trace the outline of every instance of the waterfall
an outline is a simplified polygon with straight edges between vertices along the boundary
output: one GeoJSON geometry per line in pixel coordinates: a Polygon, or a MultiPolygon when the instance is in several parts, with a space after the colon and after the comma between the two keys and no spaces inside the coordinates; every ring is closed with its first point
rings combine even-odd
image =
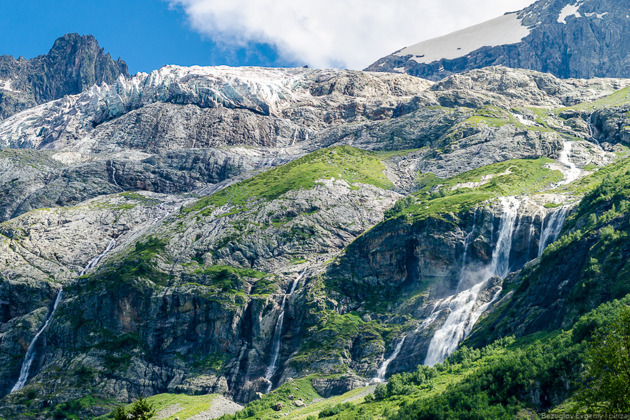
{"type": "Polygon", "coordinates": [[[116,245],[116,243],[115,239],[111,239],[106,248],[102,253],[88,261],[87,265],[82,269],[79,275],[80,276],[86,275],[87,271],[88,271],[96,266],[106,254],[110,252],[116,245]]]}
{"type": "Polygon", "coordinates": [[[274,331],[272,349],[272,355],[270,363],[268,367],[264,378],[268,381],[268,385],[265,393],[270,392],[272,387],[272,383],[271,379],[276,372],[279,366],[279,360],[281,344],[283,324],[285,312],[284,310],[286,302],[287,295],[284,295],[282,301],[281,307],[280,314],[277,319],[274,331]]]}
{"type": "Polygon", "coordinates": [[[379,383],[384,382],[388,367],[393,360],[397,358],[399,354],[406,339],[406,336],[403,336],[402,338],[396,346],[391,356],[387,359],[383,361],[383,362],[377,371],[376,378],[375,376],[372,380],[373,383],[379,383]]]}
{"type": "Polygon", "coordinates": [[[11,392],[17,391],[23,388],[28,379],[29,371],[35,356],[35,346],[38,339],[48,326],[62,298],[63,289],[60,289],[55,300],[52,310],[48,316],[45,323],[32,340],[27,350],[20,372],[18,380],[11,390],[11,392]]]}
{"type": "Polygon", "coordinates": [[[306,271],[305,269],[301,274],[299,274],[293,282],[288,294],[285,293],[283,297],[280,309],[280,313],[275,324],[273,337],[271,358],[264,377],[268,384],[265,393],[269,393],[273,385],[272,380],[279,366],[279,360],[282,341],[282,333],[285,313],[285,309],[287,298],[291,296],[295,291],[299,282],[304,275],[306,271]]]}
{"type": "Polygon", "coordinates": [[[600,144],[598,140],[595,136],[595,132],[593,126],[592,120],[593,116],[593,114],[590,114],[588,119],[587,121],[587,125],[589,133],[589,138],[595,142],[599,147],[600,145],[600,144]]]}
{"type": "Polygon", "coordinates": [[[112,171],[112,181],[114,185],[115,185],[122,190],[125,190],[117,183],[116,178],[116,170],[113,164],[113,160],[109,160],[109,165],[112,171]]]}
{"type": "Polygon", "coordinates": [[[462,259],[462,266],[460,276],[461,279],[464,274],[465,268],[466,268],[468,251],[471,244],[473,240],[473,236],[476,229],[476,225],[478,209],[477,207],[474,212],[473,219],[473,226],[470,232],[466,236],[464,240],[464,251],[462,259]]]}
{"type": "Polygon", "coordinates": [[[520,206],[520,201],[513,197],[502,197],[501,202],[503,209],[503,213],[499,229],[499,234],[495,248],[493,252],[490,268],[490,275],[504,278],[509,272],[509,258],[511,250],[514,227],[518,214],[518,210],[520,206]]]}
{"type": "Polygon", "coordinates": [[[494,249],[489,267],[478,272],[464,272],[459,282],[473,282],[473,286],[454,295],[439,301],[434,311],[448,310],[449,314],[445,322],[434,334],[431,340],[424,363],[426,365],[432,366],[443,361],[471,331],[474,325],[491,302],[478,306],[478,297],[490,278],[494,276],[505,277],[509,272],[509,258],[511,250],[513,233],[520,205],[520,201],[513,197],[500,198],[503,211],[499,228],[498,238],[494,249]]]}
{"type": "Polygon", "coordinates": [[[574,163],[569,160],[569,157],[571,153],[573,144],[571,141],[564,141],[564,145],[563,149],[560,154],[559,162],[570,169],[565,173],[565,179],[558,184],[561,185],[565,185],[570,183],[574,181],[579,177],[580,173],[580,169],[576,167],[574,163]]]}
{"type": "Polygon", "coordinates": [[[541,226],[541,232],[538,247],[538,257],[540,257],[548,244],[554,242],[559,235],[563,227],[568,211],[568,207],[563,207],[553,213],[548,218],[549,220],[546,227],[544,217],[541,226]]]}
{"type": "MultiPolygon", "coordinates": [[[[18,380],[10,392],[13,392],[22,389],[27,382],[30,369],[35,356],[35,345],[38,339],[48,326],[51,321],[56,310],[62,298],[63,287],[61,288],[56,297],[52,310],[47,318],[46,322],[34,337],[29,346],[23,362],[18,380]]],[[[116,246],[116,242],[113,238],[102,253],[88,261],[87,265],[80,272],[79,276],[83,276],[87,271],[95,267],[107,253],[108,253],[116,246]]]]}

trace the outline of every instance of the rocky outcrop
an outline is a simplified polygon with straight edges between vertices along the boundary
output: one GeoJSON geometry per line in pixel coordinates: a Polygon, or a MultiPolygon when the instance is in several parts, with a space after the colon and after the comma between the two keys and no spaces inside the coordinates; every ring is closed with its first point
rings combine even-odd
{"type": "Polygon", "coordinates": [[[121,76],[129,77],[126,63],[120,59],[114,61],[99,45],[93,35],[81,36],[77,34],[68,34],[57,39],[48,54],[36,57],[30,60],[8,56],[0,56],[0,120],[34,106],[70,95],[77,94],[92,87],[104,83],[111,84],[121,76]]]}
{"type": "Polygon", "coordinates": [[[502,288],[502,279],[539,255],[542,237],[555,238],[577,194],[569,182],[613,161],[621,147],[625,107],[609,107],[613,90],[627,85],[621,80],[567,81],[529,71],[491,68],[454,76],[435,85],[406,75],[299,69],[166,68],[55,101],[14,116],[0,124],[4,148],[0,152],[0,208],[6,221],[0,224],[0,304],[2,319],[0,326],[2,414],[12,418],[22,411],[49,414],[48,406],[90,395],[126,400],[157,393],[221,393],[243,402],[293,379],[317,373],[321,393],[338,392],[375,377],[380,380],[425,362],[436,336],[464,301],[468,323],[455,331],[463,338],[502,288]],[[52,311],[50,305],[63,287],[63,299],[38,340],[26,388],[7,395],[20,373],[25,351],[52,311]],[[566,107],[595,98],[598,102],[566,107]]]}
{"type": "Polygon", "coordinates": [[[628,30],[627,8],[622,3],[611,0],[601,1],[589,0],[576,2],[572,0],[540,0],[525,9],[449,35],[404,48],[370,65],[367,70],[376,71],[401,72],[431,80],[440,80],[453,74],[496,65],[528,69],[549,73],[562,78],[629,77],[630,45],[622,34],[628,30]]]}
{"type": "Polygon", "coordinates": [[[4,147],[0,154],[0,221],[40,207],[72,205],[103,194],[142,190],[169,194],[213,190],[253,171],[280,165],[319,148],[345,143],[369,150],[420,150],[392,156],[390,176],[401,192],[414,190],[416,171],[445,177],[507,159],[545,156],[555,158],[563,135],[591,139],[587,123],[589,115],[579,112],[567,121],[548,111],[543,120],[529,108],[533,105],[563,106],[604,97],[627,83],[621,80],[567,81],[533,72],[491,68],[455,76],[435,85],[408,76],[325,70],[273,69],[181,68],[172,66],[130,79],[119,79],[113,86],[96,87],[77,96],[70,96],[15,116],[0,124],[0,134],[4,147]],[[477,118],[488,114],[499,120],[488,123],[477,118]],[[498,112],[497,108],[513,110],[498,112]]]}

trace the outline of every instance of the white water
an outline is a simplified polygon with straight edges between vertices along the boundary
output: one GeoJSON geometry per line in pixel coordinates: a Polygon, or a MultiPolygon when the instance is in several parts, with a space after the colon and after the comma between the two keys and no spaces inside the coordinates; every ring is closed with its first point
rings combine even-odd
{"type": "Polygon", "coordinates": [[[545,220],[543,217],[541,228],[541,235],[539,240],[538,257],[540,257],[547,245],[555,241],[559,235],[563,227],[568,211],[568,207],[563,207],[553,213],[549,216],[547,225],[545,227],[545,220]]]}
{"type": "Polygon", "coordinates": [[[112,180],[115,185],[122,190],[124,189],[117,183],[116,178],[116,170],[114,166],[113,165],[113,160],[110,160],[109,163],[110,167],[112,171],[112,180]]]}
{"type": "Polygon", "coordinates": [[[53,308],[43,326],[34,337],[29,346],[23,362],[18,380],[11,390],[11,392],[17,391],[23,388],[28,379],[29,371],[35,356],[35,345],[38,339],[48,326],[62,298],[63,289],[60,289],[55,300],[53,308]]]}
{"type": "Polygon", "coordinates": [[[579,176],[581,171],[574,163],[570,161],[569,157],[571,153],[573,144],[571,141],[564,141],[564,145],[563,149],[560,154],[558,161],[569,168],[568,171],[565,171],[565,179],[558,184],[560,185],[565,185],[570,183],[576,180],[579,176]]]}
{"type": "Polygon", "coordinates": [[[285,312],[286,299],[291,296],[295,291],[299,282],[304,275],[306,271],[305,269],[301,274],[299,274],[293,282],[291,287],[289,293],[284,295],[282,301],[278,318],[275,325],[272,346],[272,350],[270,362],[266,371],[265,378],[267,382],[267,387],[265,393],[269,393],[273,385],[272,381],[271,381],[279,366],[279,359],[282,341],[282,334],[285,312]]]}
{"type": "Polygon", "coordinates": [[[373,383],[380,383],[384,382],[388,367],[392,361],[396,359],[398,356],[406,339],[406,336],[403,336],[402,338],[396,346],[391,356],[383,362],[377,371],[376,378],[375,376],[372,380],[373,383]]]}
{"type": "Polygon", "coordinates": [[[492,261],[490,267],[490,275],[504,278],[509,272],[509,258],[511,250],[514,227],[518,214],[518,210],[520,206],[520,201],[513,197],[502,197],[501,202],[503,209],[503,213],[499,229],[499,234],[495,248],[493,252],[492,261]]]}
{"type": "Polygon", "coordinates": [[[478,306],[478,297],[490,278],[494,276],[505,277],[509,272],[509,258],[511,250],[513,233],[520,205],[520,201],[513,197],[500,198],[503,209],[499,230],[499,234],[496,245],[494,249],[490,266],[480,271],[467,271],[460,279],[460,284],[464,282],[473,283],[473,286],[455,295],[441,300],[434,311],[448,310],[449,314],[445,322],[434,334],[429,345],[424,364],[430,366],[440,363],[457,348],[458,344],[468,335],[481,315],[489,307],[490,302],[478,306]]]}
{"type": "MultiPolygon", "coordinates": [[[[63,287],[57,295],[52,310],[43,326],[34,337],[29,346],[23,362],[18,380],[11,390],[13,392],[22,389],[27,382],[30,369],[35,356],[35,345],[38,339],[48,326],[62,298],[63,287]]],[[[87,265],[82,269],[79,276],[83,275],[89,270],[95,267],[105,255],[111,251],[116,246],[116,242],[113,238],[102,253],[88,261],[87,265]]]]}
{"type": "Polygon", "coordinates": [[[589,133],[589,138],[595,142],[599,147],[601,145],[595,135],[595,132],[592,121],[593,114],[591,114],[588,119],[587,121],[587,125],[589,133]]]}
{"type": "Polygon", "coordinates": [[[466,236],[464,240],[465,248],[464,246],[464,251],[462,259],[462,266],[460,274],[460,285],[462,284],[461,280],[464,276],[465,271],[467,263],[467,257],[469,248],[474,238],[474,234],[476,230],[476,225],[478,209],[477,207],[474,212],[473,219],[473,226],[470,232],[466,236]]]}
{"type": "Polygon", "coordinates": [[[107,253],[108,253],[116,246],[116,242],[115,239],[111,239],[106,248],[102,253],[88,261],[87,265],[83,268],[79,275],[80,276],[81,276],[85,275],[87,271],[95,267],[107,253]]]}

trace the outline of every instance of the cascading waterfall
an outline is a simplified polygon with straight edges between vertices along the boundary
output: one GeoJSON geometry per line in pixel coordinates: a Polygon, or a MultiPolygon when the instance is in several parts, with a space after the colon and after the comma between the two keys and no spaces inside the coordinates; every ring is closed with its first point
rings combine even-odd
{"type": "MultiPolygon", "coordinates": [[[[28,379],[30,369],[35,357],[35,346],[39,338],[49,325],[58,306],[62,299],[63,292],[63,288],[61,288],[56,297],[53,307],[44,324],[34,337],[27,350],[20,372],[18,380],[11,390],[11,392],[18,391],[24,387],[28,379]]],[[[113,238],[102,253],[88,261],[87,265],[80,272],[79,276],[83,276],[87,271],[95,267],[107,253],[108,253],[116,246],[116,242],[113,238]]]]}
{"type": "Polygon", "coordinates": [[[12,393],[23,388],[27,382],[30,368],[35,357],[35,346],[38,339],[48,326],[62,298],[63,289],[60,289],[55,300],[52,311],[50,313],[45,323],[32,340],[27,350],[20,372],[18,380],[11,390],[12,393]]]}
{"type": "Polygon", "coordinates": [[[114,184],[115,185],[122,190],[124,189],[117,183],[116,176],[116,169],[113,164],[113,160],[109,160],[109,165],[112,171],[112,181],[114,184]]]}
{"type": "Polygon", "coordinates": [[[372,380],[373,383],[379,383],[384,382],[388,367],[392,361],[396,359],[398,356],[406,339],[406,336],[403,336],[402,338],[396,346],[391,356],[387,359],[383,361],[383,362],[377,371],[376,376],[372,380]]]}
{"type": "Polygon", "coordinates": [[[564,141],[564,146],[561,152],[558,161],[569,168],[569,170],[565,172],[565,179],[558,184],[561,185],[565,185],[570,183],[574,181],[578,178],[580,174],[580,170],[574,163],[570,161],[569,157],[572,151],[573,142],[569,141],[564,141]]]}
{"type": "Polygon", "coordinates": [[[82,269],[79,275],[80,276],[86,275],[87,271],[88,271],[96,266],[106,254],[107,254],[116,246],[116,242],[115,239],[111,239],[106,248],[102,253],[88,261],[87,265],[82,269]]]}
{"type": "Polygon", "coordinates": [[[538,250],[538,257],[540,257],[547,245],[555,241],[558,237],[563,227],[569,208],[567,207],[563,207],[549,215],[549,220],[546,226],[544,217],[542,222],[538,250]]]}
{"type": "Polygon", "coordinates": [[[489,302],[479,306],[477,300],[480,293],[492,276],[505,277],[509,272],[509,258],[511,250],[513,233],[520,205],[520,201],[513,197],[500,198],[503,210],[498,237],[490,265],[487,269],[480,272],[467,272],[460,278],[460,282],[473,283],[474,285],[468,289],[440,301],[434,312],[448,309],[450,312],[444,324],[435,332],[430,344],[424,364],[431,366],[441,362],[458,347],[459,342],[467,336],[478,319],[489,305],[489,302]]]}
{"type": "Polygon", "coordinates": [[[299,282],[304,275],[306,271],[305,269],[301,274],[299,274],[293,282],[288,294],[284,294],[280,309],[280,313],[276,321],[273,338],[271,358],[264,378],[268,383],[265,393],[269,393],[273,385],[272,381],[271,381],[279,366],[279,360],[282,341],[282,333],[285,313],[285,309],[287,298],[291,296],[295,291],[299,282]]]}
{"type": "Polygon", "coordinates": [[[520,206],[520,201],[513,197],[500,198],[503,209],[503,214],[501,220],[497,242],[494,250],[490,267],[490,275],[504,278],[509,272],[509,258],[511,250],[514,227],[518,214],[518,210],[520,206]]]}

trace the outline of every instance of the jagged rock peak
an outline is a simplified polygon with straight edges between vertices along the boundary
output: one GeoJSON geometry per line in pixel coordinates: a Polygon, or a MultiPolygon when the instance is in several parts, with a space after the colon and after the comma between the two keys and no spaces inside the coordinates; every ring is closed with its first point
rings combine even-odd
{"type": "Polygon", "coordinates": [[[628,62],[630,55],[630,44],[624,35],[630,28],[629,1],[596,0],[540,0],[526,8],[456,32],[401,49],[369,66],[366,70],[377,71],[401,72],[433,80],[439,80],[452,74],[483,67],[497,65],[548,72],[562,78],[627,77],[630,73],[628,62]]]}
{"type": "Polygon", "coordinates": [[[0,56],[0,120],[34,106],[69,95],[78,94],[94,85],[114,83],[120,76],[129,77],[127,64],[120,58],[116,61],[100,47],[93,35],[80,35],[75,33],[65,35],[57,39],[48,53],[28,60],[21,57],[17,59],[11,56],[0,56]]]}

